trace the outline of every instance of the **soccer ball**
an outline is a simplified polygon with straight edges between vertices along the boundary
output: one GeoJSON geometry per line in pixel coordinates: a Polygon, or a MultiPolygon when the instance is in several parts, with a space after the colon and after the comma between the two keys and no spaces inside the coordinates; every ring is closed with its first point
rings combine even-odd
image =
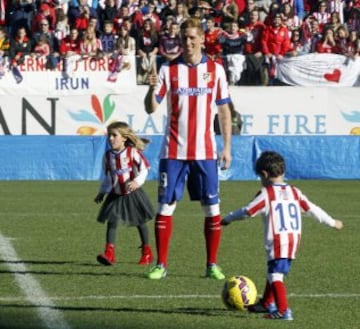
{"type": "Polygon", "coordinates": [[[226,280],[222,290],[222,294],[221,294],[223,302],[228,309],[235,310],[245,310],[247,306],[254,304],[256,300],[257,296],[257,290],[255,285],[253,281],[247,277],[242,275],[233,276],[226,280]]]}

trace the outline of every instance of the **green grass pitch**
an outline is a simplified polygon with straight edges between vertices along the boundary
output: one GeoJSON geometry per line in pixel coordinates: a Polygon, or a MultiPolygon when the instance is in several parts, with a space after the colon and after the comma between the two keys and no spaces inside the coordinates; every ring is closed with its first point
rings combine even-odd
{"type": "MultiPolygon", "coordinates": [[[[226,310],[220,297],[223,282],[213,281],[204,278],[205,258],[203,231],[203,216],[199,204],[189,202],[187,193],[179,204],[176,211],[169,257],[169,277],[159,281],[150,281],[143,277],[148,267],[142,267],[136,264],[140,257],[139,240],[136,228],[120,227],[118,233],[116,266],[104,267],[96,263],[96,255],[104,250],[105,226],[95,221],[99,206],[93,202],[100,182],[13,182],[1,181],[0,189],[0,329],[116,329],[203,329],[218,329],[222,328],[253,329],[289,328],[304,329],[360,329],[360,323],[360,241],[359,237],[360,223],[359,181],[292,181],[313,201],[335,217],[344,220],[344,229],[338,232],[307,217],[303,217],[303,236],[300,251],[286,280],[289,302],[295,318],[293,322],[264,320],[258,315],[226,310]],[[8,254],[10,245],[16,253],[16,258],[8,254]],[[34,282],[38,284],[39,289],[34,289],[34,282]]],[[[265,254],[263,250],[262,225],[260,217],[243,222],[237,222],[224,228],[218,258],[218,262],[227,276],[242,274],[252,278],[261,294],[265,284],[265,254]]],[[[223,214],[247,203],[258,190],[260,182],[221,182],[221,206],[223,214]]],[[[156,207],[156,182],[147,182],[144,187],[156,207]]],[[[155,252],[154,221],[150,224],[151,244],[155,252]]]]}

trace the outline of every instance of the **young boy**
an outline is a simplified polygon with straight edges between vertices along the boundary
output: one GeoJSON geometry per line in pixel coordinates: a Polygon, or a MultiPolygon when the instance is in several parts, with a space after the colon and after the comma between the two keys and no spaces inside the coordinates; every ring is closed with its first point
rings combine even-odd
{"type": "Polygon", "coordinates": [[[256,174],[261,177],[262,189],[248,205],[233,212],[224,217],[221,224],[226,226],[235,220],[241,220],[261,214],[264,222],[264,229],[265,248],[267,255],[267,278],[265,290],[262,298],[255,304],[248,307],[248,311],[256,313],[265,313],[264,318],[271,319],[293,320],[292,313],[288,306],[286,290],[283,280],[285,275],[289,272],[292,261],[295,257],[300,243],[301,233],[301,212],[304,212],[319,221],[339,230],[343,227],[342,221],[333,219],[323,210],[308,200],[299,189],[284,182],[285,164],[283,157],[276,152],[264,151],[257,160],[255,168],[256,174]]]}

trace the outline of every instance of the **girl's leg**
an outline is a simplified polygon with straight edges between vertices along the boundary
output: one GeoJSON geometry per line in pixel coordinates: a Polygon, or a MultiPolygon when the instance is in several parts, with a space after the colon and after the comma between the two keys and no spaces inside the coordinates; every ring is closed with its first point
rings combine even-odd
{"type": "Polygon", "coordinates": [[[104,253],[97,256],[97,261],[102,264],[105,265],[111,265],[115,263],[115,248],[116,240],[117,226],[117,222],[108,222],[107,226],[106,235],[106,244],[104,253]]]}
{"type": "Polygon", "coordinates": [[[141,258],[138,263],[140,265],[147,265],[151,263],[153,259],[153,257],[151,249],[149,243],[149,231],[148,227],[146,223],[143,224],[138,226],[137,227],[141,241],[142,254],[141,258]]]}

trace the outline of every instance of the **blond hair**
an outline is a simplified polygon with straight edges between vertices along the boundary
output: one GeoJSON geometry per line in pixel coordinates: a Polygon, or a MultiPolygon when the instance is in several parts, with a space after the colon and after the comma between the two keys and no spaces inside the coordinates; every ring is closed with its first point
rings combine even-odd
{"type": "Polygon", "coordinates": [[[204,35],[204,31],[202,23],[200,19],[193,17],[187,19],[181,24],[180,29],[183,34],[185,30],[189,28],[196,28],[199,35],[204,35]]]}
{"type": "Polygon", "coordinates": [[[107,130],[108,134],[111,130],[117,130],[123,137],[127,139],[125,143],[126,146],[133,146],[138,149],[140,150],[144,150],[146,146],[149,142],[147,139],[138,137],[135,133],[129,126],[127,123],[119,121],[111,123],[107,128],[107,130]]]}

